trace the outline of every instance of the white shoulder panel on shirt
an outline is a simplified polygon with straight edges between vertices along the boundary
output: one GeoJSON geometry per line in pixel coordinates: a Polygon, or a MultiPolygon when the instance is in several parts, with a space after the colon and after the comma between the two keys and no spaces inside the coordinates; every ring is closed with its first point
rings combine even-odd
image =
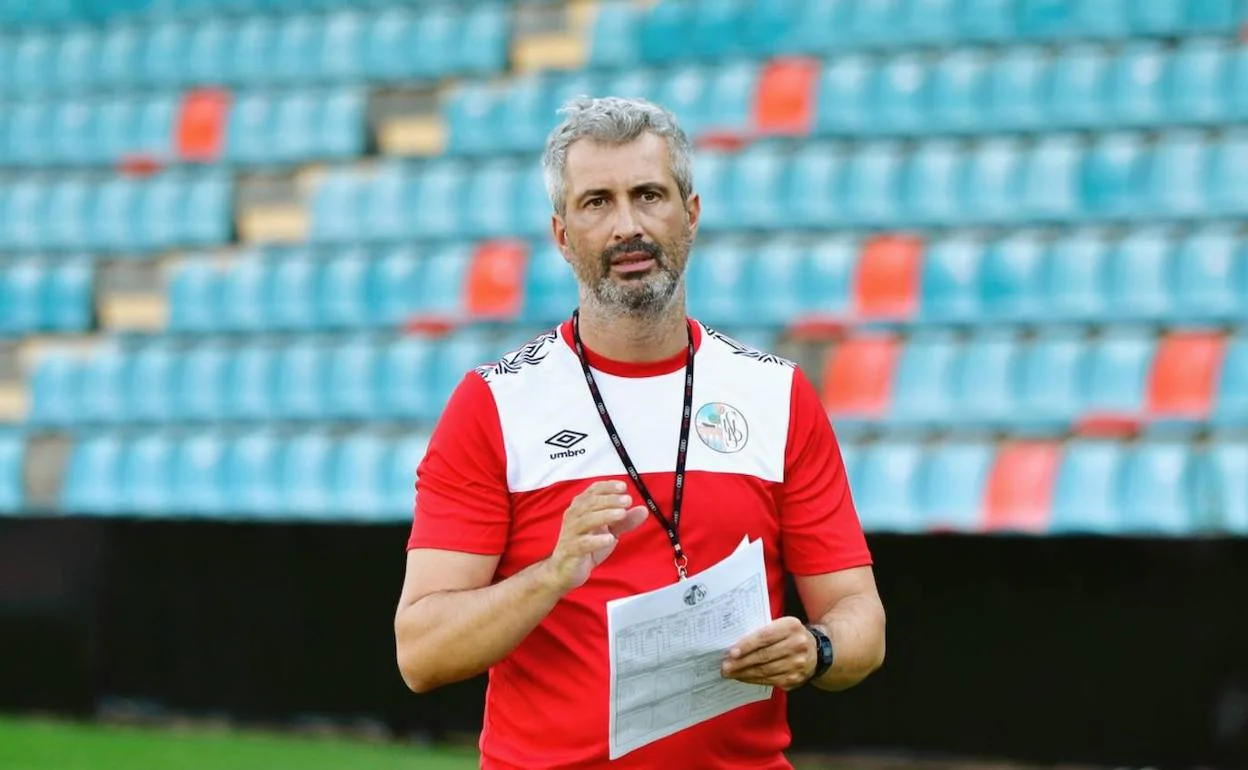
{"type": "MultiPolygon", "coordinates": [[[[510,491],[534,491],[564,481],[622,475],[626,472],[596,409],[575,354],[555,330],[539,336],[494,364],[477,369],[492,390],[501,421],[510,491]]],[[[704,326],[695,363],[693,422],[690,430],[687,470],[747,475],[767,481],[783,481],[794,365],[785,359],[750,348],[704,326]]],[[[684,390],[684,368],[662,376],[629,378],[593,371],[605,404],[627,451],[640,473],[674,472],[684,390]]]]}

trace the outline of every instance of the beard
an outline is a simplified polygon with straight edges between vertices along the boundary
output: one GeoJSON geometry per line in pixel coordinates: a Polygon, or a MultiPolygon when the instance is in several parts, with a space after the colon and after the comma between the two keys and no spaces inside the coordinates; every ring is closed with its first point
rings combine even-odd
{"type": "Polygon", "coordinates": [[[582,285],[594,302],[605,310],[636,316],[656,316],[667,310],[683,283],[683,274],[691,242],[687,229],[665,247],[653,242],[638,240],[617,244],[603,251],[596,260],[577,260],[582,285]],[[613,275],[612,260],[627,253],[641,253],[654,261],[654,267],[642,274],[617,276],[613,275]]]}

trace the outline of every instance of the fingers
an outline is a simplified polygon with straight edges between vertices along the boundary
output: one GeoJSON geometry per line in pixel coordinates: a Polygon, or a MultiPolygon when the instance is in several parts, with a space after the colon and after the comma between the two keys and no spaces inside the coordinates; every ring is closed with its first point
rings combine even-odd
{"type": "Polygon", "coordinates": [[[644,506],[637,506],[625,511],[625,516],[613,524],[609,525],[609,531],[617,537],[635,529],[645,521],[648,514],[648,509],[644,506]]]}
{"type": "Polygon", "coordinates": [[[764,628],[745,637],[729,651],[722,665],[723,676],[740,681],[789,688],[802,683],[814,668],[815,654],[813,638],[797,618],[788,617],[778,620],[764,628]]]}

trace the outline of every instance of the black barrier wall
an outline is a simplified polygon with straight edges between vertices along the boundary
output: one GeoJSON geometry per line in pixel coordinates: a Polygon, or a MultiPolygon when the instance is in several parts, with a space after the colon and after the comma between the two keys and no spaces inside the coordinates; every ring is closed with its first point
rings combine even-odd
{"type": "MultiPolygon", "coordinates": [[[[875,536],[870,539],[889,619],[887,664],[867,682],[846,693],[794,692],[790,712],[795,748],[898,751],[1134,765],[1248,767],[1248,541],[1146,541],[875,536]]],[[[144,701],[176,711],[270,721],[310,715],[382,719],[398,732],[440,733],[478,730],[484,684],[480,679],[420,697],[405,690],[394,663],[392,617],[402,578],[406,526],[382,527],[60,519],[0,520],[0,709],[46,709],[83,715],[106,697],[144,701]]]]}

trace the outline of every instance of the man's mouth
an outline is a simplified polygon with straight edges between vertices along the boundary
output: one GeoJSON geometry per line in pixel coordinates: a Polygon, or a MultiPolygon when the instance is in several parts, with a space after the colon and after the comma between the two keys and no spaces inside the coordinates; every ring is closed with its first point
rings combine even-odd
{"type": "Polygon", "coordinates": [[[618,273],[628,274],[646,271],[653,267],[657,260],[647,251],[634,251],[612,257],[610,263],[613,270],[618,273]]]}

